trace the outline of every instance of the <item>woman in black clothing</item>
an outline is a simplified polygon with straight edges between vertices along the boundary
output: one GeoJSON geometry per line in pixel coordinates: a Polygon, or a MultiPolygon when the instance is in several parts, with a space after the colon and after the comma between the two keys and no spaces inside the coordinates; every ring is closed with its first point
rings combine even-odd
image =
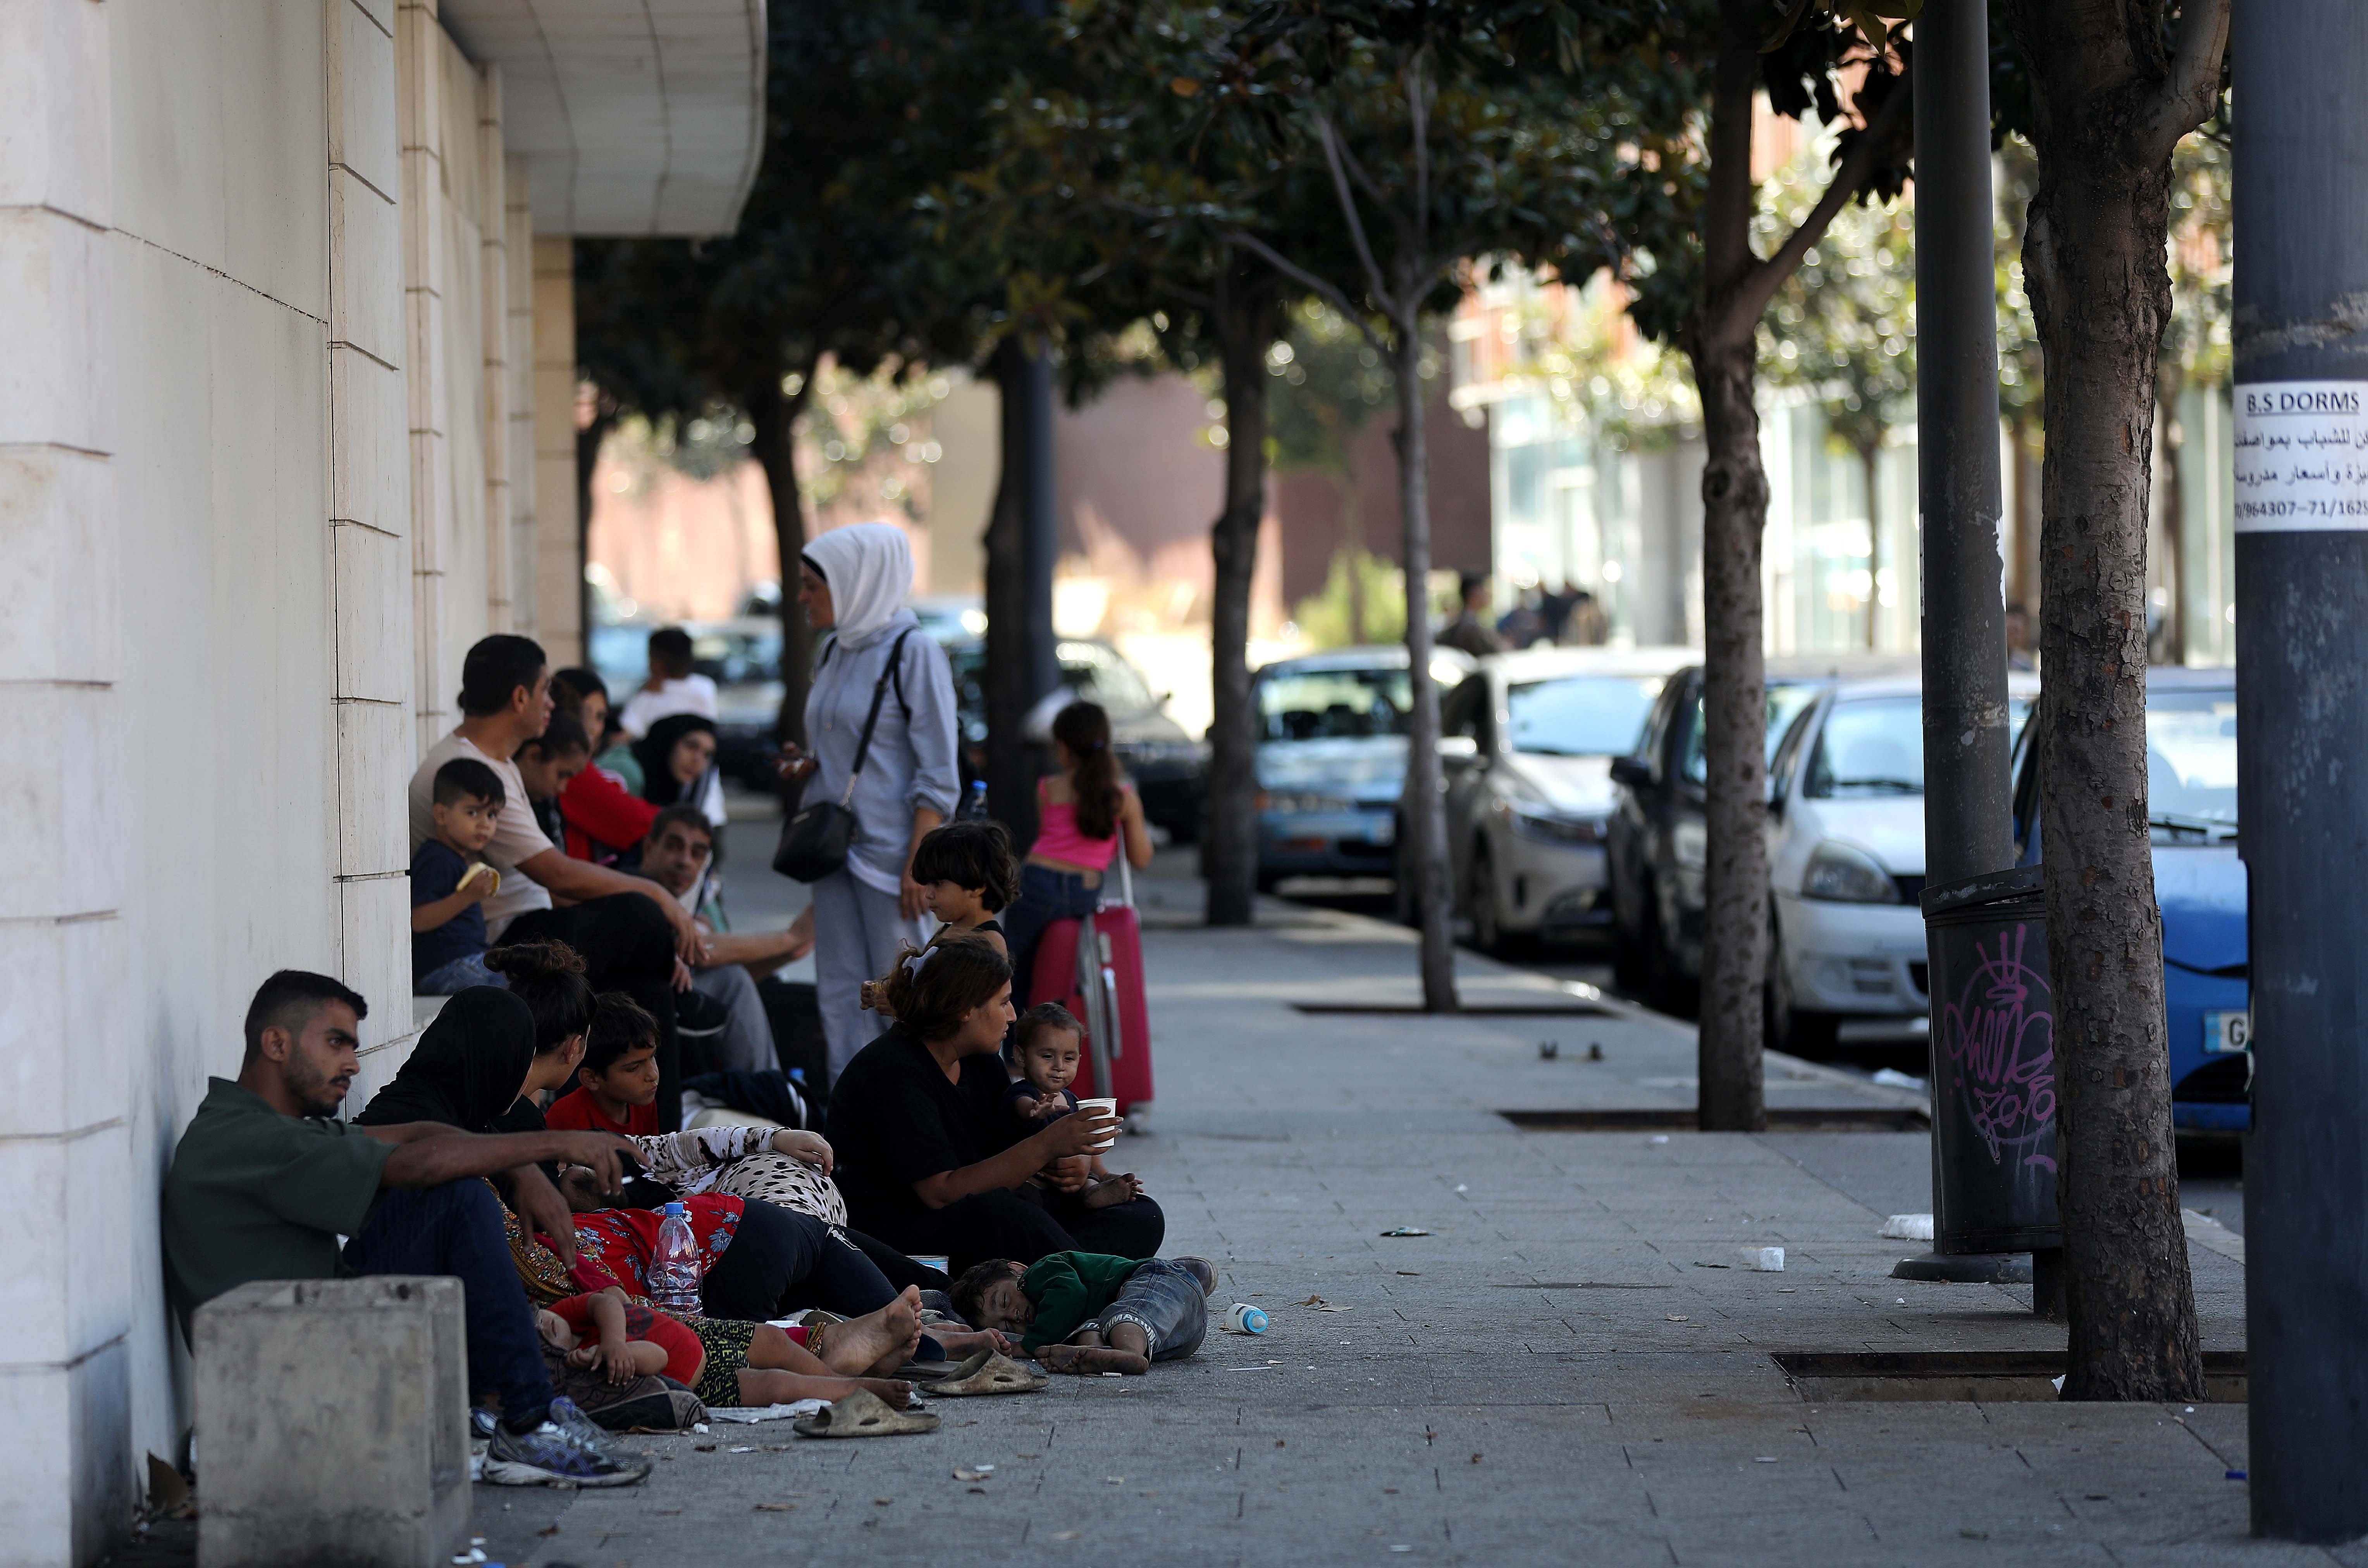
{"type": "Polygon", "coordinates": [[[834,1089],[830,1120],[838,1181],[858,1227],[908,1253],[945,1253],[956,1275],[975,1262],[1000,1256],[1030,1263],[1053,1252],[1084,1250],[1133,1257],[1155,1256],[1164,1235],[1164,1214],[1147,1197],[1088,1212],[1075,1201],[1087,1153],[1116,1131],[1116,1119],[1071,1114],[1005,1147],[1009,1119],[998,1114],[1007,1076],[996,1056],[1012,1017],[1009,962],[984,938],[963,936],[933,945],[928,963],[895,969],[881,980],[888,1009],[899,1021],[851,1060],[834,1089]],[[1055,1190],[1044,1203],[1032,1202],[1017,1189],[1041,1171],[1055,1190]]]}

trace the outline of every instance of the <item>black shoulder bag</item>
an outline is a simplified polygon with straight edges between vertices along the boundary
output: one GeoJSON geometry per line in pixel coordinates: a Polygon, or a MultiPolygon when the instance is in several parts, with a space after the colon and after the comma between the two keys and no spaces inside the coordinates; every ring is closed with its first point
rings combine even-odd
{"type": "Polygon", "coordinates": [[[849,804],[867,757],[882,706],[891,684],[899,678],[902,648],[912,629],[899,633],[876,685],[846,787],[838,802],[824,801],[801,807],[784,824],[772,862],[775,871],[802,882],[814,882],[846,868],[856,822],[849,804]]]}

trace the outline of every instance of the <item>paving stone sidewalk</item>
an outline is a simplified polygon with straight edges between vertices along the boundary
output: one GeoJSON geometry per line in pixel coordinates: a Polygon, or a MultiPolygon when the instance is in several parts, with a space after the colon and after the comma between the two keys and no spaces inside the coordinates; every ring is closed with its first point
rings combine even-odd
{"type": "MultiPolygon", "coordinates": [[[[1198,1358],[1138,1379],[1060,1380],[1038,1396],[936,1403],[945,1426],[931,1436],[841,1443],[798,1440],[778,1424],[638,1442],[660,1457],[653,1481],[628,1491],[568,1494],[477,1489],[478,1522],[494,1560],[543,1565],[1021,1562],[1379,1563],[2368,1562],[2368,1554],[2260,1545],[2246,1538],[2244,1406],[1809,1402],[1770,1358],[1780,1350],[2060,1350],[2063,1332],[2029,1317],[2027,1290],[1894,1282],[1887,1270],[1911,1246],[1876,1237],[1884,1214],[1930,1209],[1927,1138],[1918,1131],[1728,1135],[1517,1131],[1497,1111],[1691,1105],[1694,1051],[1690,1030],[1629,1008],[1554,1018],[1304,1013],[1292,1005],[1411,1001],[1409,935],[1360,917],[1275,905],[1257,930],[1185,929],[1197,889],[1156,881],[1144,889],[1159,1091],[1152,1134],[1122,1142],[1113,1164],[1138,1172],[1169,1213],[1169,1254],[1203,1253],[1221,1266],[1220,1299],[1265,1306],[1274,1328],[1262,1339],[1214,1335],[1198,1358]],[[1736,1267],[1744,1244],[1783,1246],[1783,1273],[1736,1267]],[[952,1472],[990,1463],[992,1478],[971,1484],[952,1472]]],[[[2208,1348],[2241,1347],[2242,1274],[2228,1238],[2192,1251],[2208,1348]]],[[[1898,1094],[1781,1059],[1770,1070],[1774,1105],[1896,1107],[1898,1094]]],[[[1567,1000],[1543,980],[1467,960],[1467,1001],[1567,1000]]]]}

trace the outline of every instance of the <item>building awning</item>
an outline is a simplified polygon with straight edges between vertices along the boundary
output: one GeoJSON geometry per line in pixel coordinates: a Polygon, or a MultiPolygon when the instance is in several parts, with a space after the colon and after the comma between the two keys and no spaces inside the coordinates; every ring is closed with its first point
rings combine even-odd
{"type": "Polygon", "coordinates": [[[714,234],[734,229],[764,152],[765,0],[440,0],[440,21],[465,55],[501,67],[505,142],[509,153],[528,157],[534,226],[539,233],[607,236],[714,234]]]}

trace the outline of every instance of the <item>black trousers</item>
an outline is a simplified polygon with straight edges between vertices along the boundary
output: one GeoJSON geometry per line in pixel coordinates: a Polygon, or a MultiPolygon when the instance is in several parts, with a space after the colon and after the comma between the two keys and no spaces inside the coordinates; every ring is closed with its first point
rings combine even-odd
{"type": "Polygon", "coordinates": [[[715,1318],[763,1322],[805,1307],[819,1307],[844,1316],[861,1316],[887,1304],[899,1292],[848,1233],[814,1217],[757,1199],[748,1199],[737,1232],[702,1280],[701,1303],[707,1314],[715,1318]]]}
{"type": "Polygon", "coordinates": [[[848,1230],[849,1239],[872,1260],[894,1288],[900,1291],[909,1286],[927,1291],[949,1291],[951,1284],[951,1277],[918,1262],[887,1244],[859,1231],[848,1230]]]}
{"type": "Polygon", "coordinates": [[[528,912],[507,926],[499,945],[552,940],[562,941],[586,959],[586,978],[595,992],[622,991],[656,1018],[659,1028],[659,1091],[656,1105],[663,1131],[680,1130],[681,1066],[673,982],[675,958],[673,926],[653,901],[638,893],[621,893],[563,908],[528,912]]]}
{"type": "Polygon", "coordinates": [[[962,1199],[935,1210],[853,1216],[867,1231],[905,1252],[947,1254],[954,1277],[979,1263],[1002,1257],[1029,1265],[1053,1252],[1082,1251],[1138,1258],[1155,1257],[1165,1235],[1165,1214],[1149,1197],[1098,1210],[1087,1210],[1072,1195],[1051,1193],[1039,1199],[1017,1190],[998,1190],[962,1199]]]}

